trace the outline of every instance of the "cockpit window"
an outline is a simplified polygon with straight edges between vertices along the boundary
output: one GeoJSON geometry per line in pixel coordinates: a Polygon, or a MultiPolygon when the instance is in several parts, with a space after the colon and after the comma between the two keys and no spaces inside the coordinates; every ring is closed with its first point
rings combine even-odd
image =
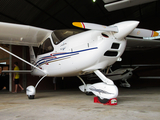
{"type": "Polygon", "coordinates": [[[55,45],[59,44],[61,42],[65,39],[73,35],[83,32],[83,30],[75,29],[65,29],[63,30],[57,30],[53,31],[52,36],[53,41],[55,45]]]}
{"type": "Polygon", "coordinates": [[[46,53],[53,51],[53,46],[52,46],[50,38],[48,38],[43,42],[42,46],[41,44],[38,51],[38,55],[46,53]]]}

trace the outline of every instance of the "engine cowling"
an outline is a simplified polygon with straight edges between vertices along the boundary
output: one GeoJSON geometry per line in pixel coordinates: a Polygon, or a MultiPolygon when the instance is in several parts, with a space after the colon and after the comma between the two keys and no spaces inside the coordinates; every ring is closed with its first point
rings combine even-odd
{"type": "Polygon", "coordinates": [[[123,22],[117,23],[111,26],[117,26],[118,28],[118,32],[115,32],[114,34],[115,38],[120,40],[124,38],[125,37],[130,33],[138,26],[139,22],[137,21],[127,21],[123,22]]]}

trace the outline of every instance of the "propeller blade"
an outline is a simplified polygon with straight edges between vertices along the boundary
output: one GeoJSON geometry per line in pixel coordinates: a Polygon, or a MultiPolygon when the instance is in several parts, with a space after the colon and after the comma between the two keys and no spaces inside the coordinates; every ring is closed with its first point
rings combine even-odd
{"type": "Polygon", "coordinates": [[[89,29],[101,30],[104,31],[109,31],[118,32],[118,28],[115,26],[110,26],[110,27],[102,25],[90,23],[82,22],[75,22],[71,23],[74,24],[72,25],[80,28],[89,29]]]}
{"type": "Polygon", "coordinates": [[[159,33],[155,31],[144,29],[136,28],[128,35],[139,37],[154,37],[159,35],[159,33]]]}

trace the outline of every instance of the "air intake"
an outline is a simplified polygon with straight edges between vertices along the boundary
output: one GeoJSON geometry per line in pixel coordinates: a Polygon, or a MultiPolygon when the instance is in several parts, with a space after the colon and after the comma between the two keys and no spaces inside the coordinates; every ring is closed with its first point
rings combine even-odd
{"type": "Polygon", "coordinates": [[[104,54],[104,56],[116,57],[118,54],[118,52],[116,51],[106,51],[104,54]]]}

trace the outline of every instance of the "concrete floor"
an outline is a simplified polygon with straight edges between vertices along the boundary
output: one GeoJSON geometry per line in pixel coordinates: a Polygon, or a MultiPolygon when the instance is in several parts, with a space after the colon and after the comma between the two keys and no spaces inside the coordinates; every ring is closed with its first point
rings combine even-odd
{"type": "Polygon", "coordinates": [[[152,88],[130,89],[124,89],[120,88],[119,91],[119,95],[117,99],[118,101],[118,105],[114,106],[105,105],[92,102],[94,96],[87,96],[78,90],[67,90],[59,91],[41,92],[37,92],[35,100],[29,100],[25,94],[26,93],[19,93],[15,94],[7,92],[0,91],[0,119],[4,120],[61,120],[99,120],[97,119],[104,120],[108,119],[115,120],[160,120],[160,88],[152,88]]]}

